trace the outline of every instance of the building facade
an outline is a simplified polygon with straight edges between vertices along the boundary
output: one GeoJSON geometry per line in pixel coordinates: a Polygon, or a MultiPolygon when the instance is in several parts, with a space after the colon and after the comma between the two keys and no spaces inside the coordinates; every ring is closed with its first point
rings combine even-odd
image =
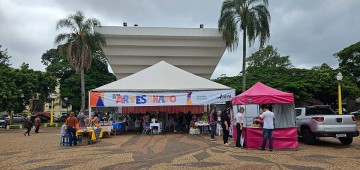
{"type": "Polygon", "coordinates": [[[94,30],[101,33],[105,36],[107,44],[105,48],[105,54],[114,73],[118,79],[123,78],[146,68],[161,61],[164,61],[186,71],[207,79],[210,79],[226,48],[225,43],[217,29],[211,28],[166,28],[162,27],[158,28],[148,27],[106,26],[101,27],[96,27],[94,30]]]}

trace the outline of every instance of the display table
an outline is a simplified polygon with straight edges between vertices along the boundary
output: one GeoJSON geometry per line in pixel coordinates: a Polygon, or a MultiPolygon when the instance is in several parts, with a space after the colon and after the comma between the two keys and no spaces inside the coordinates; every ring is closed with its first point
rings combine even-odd
{"type": "Polygon", "coordinates": [[[208,129],[209,125],[209,123],[205,122],[197,122],[199,123],[195,123],[195,126],[199,127],[201,135],[203,133],[209,133],[207,129],[208,129]]]}
{"type": "MultiPolygon", "coordinates": [[[[278,128],[274,129],[273,134],[273,148],[276,149],[297,149],[298,147],[298,141],[297,128],[295,127],[290,127],[288,128],[278,128]]],[[[262,144],[262,139],[263,141],[262,134],[262,128],[252,127],[244,127],[242,130],[242,135],[244,135],[246,148],[252,149],[256,149],[260,147],[262,144]]],[[[268,139],[267,141],[266,148],[268,148],[268,139]]],[[[234,128],[235,132],[233,133],[236,134],[236,128],[234,128]]],[[[234,138],[236,139],[235,136],[234,134],[234,138]]]]}
{"type": "MultiPolygon", "coordinates": [[[[76,135],[77,137],[82,136],[83,136],[84,133],[87,133],[89,136],[89,142],[91,142],[91,143],[96,140],[97,140],[97,137],[94,129],[92,128],[88,128],[85,130],[86,129],[82,130],[84,129],[79,129],[76,131],[76,135]]],[[[98,136],[99,134],[98,139],[102,138],[104,129],[102,128],[100,128],[100,134],[99,132],[98,136]]]]}
{"type": "Polygon", "coordinates": [[[111,132],[113,128],[114,127],[110,125],[108,126],[101,126],[101,127],[103,131],[103,133],[104,133],[108,135],[109,138],[111,133],[111,132]]]}
{"type": "Polygon", "coordinates": [[[125,129],[126,125],[126,123],[124,122],[122,123],[112,123],[113,129],[117,130],[115,131],[120,131],[121,129],[125,129]]]}

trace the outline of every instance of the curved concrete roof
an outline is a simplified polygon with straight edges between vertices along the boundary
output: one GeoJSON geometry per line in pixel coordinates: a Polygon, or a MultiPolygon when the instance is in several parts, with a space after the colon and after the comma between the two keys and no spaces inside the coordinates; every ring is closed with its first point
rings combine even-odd
{"type": "Polygon", "coordinates": [[[102,33],[106,37],[107,44],[105,51],[106,56],[114,73],[118,80],[144,69],[161,61],[165,61],[173,65],[189,72],[207,79],[210,79],[226,48],[223,40],[217,29],[209,28],[166,28],[162,27],[158,28],[146,27],[126,27],[104,26],[100,28],[95,28],[95,31],[102,33]]]}

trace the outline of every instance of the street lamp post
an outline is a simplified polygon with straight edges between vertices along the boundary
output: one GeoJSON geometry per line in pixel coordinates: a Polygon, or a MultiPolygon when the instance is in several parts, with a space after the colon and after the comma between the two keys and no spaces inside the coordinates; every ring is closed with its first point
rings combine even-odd
{"type": "Polygon", "coordinates": [[[50,122],[50,126],[53,126],[54,118],[54,101],[56,98],[56,96],[53,92],[50,96],[50,97],[52,100],[51,108],[50,115],[51,117],[50,122]]]}
{"type": "Polygon", "coordinates": [[[343,77],[343,75],[339,72],[336,77],[338,81],[338,107],[339,113],[341,116],[342,112],[342,104],[341,89],[341,85],[340,83],[343,77]]]}

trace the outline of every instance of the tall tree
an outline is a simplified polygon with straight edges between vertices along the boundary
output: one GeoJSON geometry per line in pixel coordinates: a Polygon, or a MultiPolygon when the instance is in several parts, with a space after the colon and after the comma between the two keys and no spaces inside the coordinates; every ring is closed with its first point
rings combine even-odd
{"type": "MultiPolygon", "coordinates": [[[[77,74],[75,74],[75,71],[66,60],[66,54],[59,49],[51,49],[42,55],[42,63],[47,66],[46,71],[51,74],[55,76],[58,80],[60,87],[60,95],[62,99],[67,98],[66,104],[71,104],[74,111],[75,110],[81,110],[81,101],[78,99],[81,94],[80,83],[80,76],[77,74]]],[[[95,88],[106,84],[116,80],[116,76],[108,71],[108,65],[107,61],[104,56],[96,55],[92,55],[92,65],[87,71],[86,69],[84,78],[87,83],[85,85],[85,90],[88,91],[95,88]]],[[[88,101],[86,96],[85,104],[88,101]]]]}
{"type": "Polygon", "coordinates": [[[267,8],[268,4],[268,0],[225,0],[222,5],[220,17],[218,23],[218,28],[222,35],[226,43],[228,50],[232,52],[235,51],[238,45],[239,37],[239,31],[243,31],[243,55],[242,78],[242,91],[245,91],[246,87],[246,39],[248,36],[249,46],[253,46],[252,45],[258,36],[260,41],[260,46],[263,46],[268,38],[270,37],[270,32],[269,23],[271,19],[270,13],[267,8]]]}
{"type": "Polygon", "coordinates": [[[277,51],[272,45],[268,45],[266,48],[262,48],[252,54],[251,55],[251,56],[247,58],[248,67],[285,67],[289,68],[293,67],[290,60],[289,61],[289,56],[280,56],[280,55],[277,51]]]}
{"type": "MultiPolygon", "coordinates": [[[[337,91],[337,82],[334,80],[339,70],[335,70],[325,64],[320,65],[311,69],[304,69],[280,67],[248,67],[248,74],[249,78],[247,82],[248,87],[259,81],[267,85],[280,90],[294,93],[295,101],[296,105],[328,104],[336,107],[337,91]]],[[[357,86],[355,80],[344,71],[343,88],[344,97],[354,98],[360,94],[360,90],[357,86]]],[[[237,81],[240,77],[236,76],[237,77],[219,77],[214,81],[236,89],[236,90],[240,90],[237,81]]]]}
{"type": "Polygon", "coordinates": [[[346,71],[352,76],[356,78],[358,83],[358,86],[360,86],[360,42],[357,42],[345,48],[339,52],[338,52],[333,55],[339,59],[339,66],[341,71],[346,71]]]}
{"type": "Polygon", "coordinates": [[[73,32],[59,34],[55,39],[55,44],[59,44],[64,41],[63,47],[66,48],[67,54],[67,59],[70,64],[74,68],[77,73],[80,73],[81,83],[81,109],[85,111],[85,86],[84,71],[90,68],[91,64],[92,55],[96,53],[104,54],[102,47],[106,45],[105,38],[99,33],[94,31],[93,28],[96,26],[101,26],[100,21],[95,18],[90,18],[85,20],[85,16],[81,11],[77,11],[75,15],[71,15],[67,18],[61,19],[57,22],[56,27],[57,29],[62,28],[68,28],[73,32]]]}
{"type": "Polygon", "coordinates": [[[51,76],[50,74],[39,71],[35,71],[29,68],[28,64],[22,64],[21,69],[16,69],[9,67],[0,67],[0,111],[5,111],[19,113],[25,109],[25,105],[29,104],[30,100],[34,98],[38,98],[42,100],[46,98],[54,90],[57,83],[55,77],[51,76]]]}
{"type": "Polygon", "coordinates": [[[12,65],[9,63],[9,58],[10,60],[11,56],[8,56],[7,51],[7,49],[3,50],[1,50],[2,45],[0,45],[0,66],[3,66],[8,67],[12,65]]]}

